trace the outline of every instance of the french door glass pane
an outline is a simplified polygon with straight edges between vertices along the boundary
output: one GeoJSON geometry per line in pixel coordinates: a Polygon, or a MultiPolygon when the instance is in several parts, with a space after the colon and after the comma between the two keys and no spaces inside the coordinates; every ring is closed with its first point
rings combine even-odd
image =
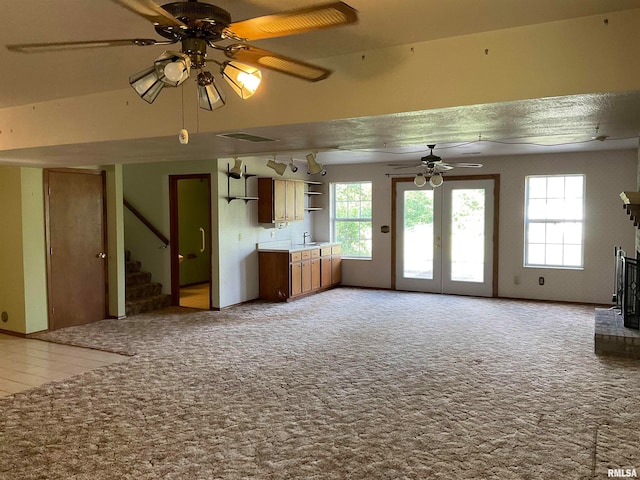
{"type": "Polygon", "coordinates": [[[485,189],[453,189],[451,193],[451,277],[451,281],[477,282],[482,283],[484,279],[485,225],[485,189]]]}
{"type": "Polygon", "coordinates": [[[434,237],[433,230],[433,190],[412,190],[404,192],[404,240],[403,251],[404,255],[403,268],[403,277],[410,278],[433,279],[434,246],[433,241],[434,237]]]}

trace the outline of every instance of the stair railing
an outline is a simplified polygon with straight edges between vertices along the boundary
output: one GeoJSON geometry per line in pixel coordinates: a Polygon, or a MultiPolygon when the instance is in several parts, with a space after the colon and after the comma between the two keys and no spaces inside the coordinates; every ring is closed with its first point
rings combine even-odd
{"type": "Polygon", "coordinates": [[[151,224],[149,220],[145,217],[134,207],[125,199],[123,199],[124,206],[128,209],[165,245],[161,248],[166,248],[169,244],[169,239],[163,234],[157,228],[151,224]]]}

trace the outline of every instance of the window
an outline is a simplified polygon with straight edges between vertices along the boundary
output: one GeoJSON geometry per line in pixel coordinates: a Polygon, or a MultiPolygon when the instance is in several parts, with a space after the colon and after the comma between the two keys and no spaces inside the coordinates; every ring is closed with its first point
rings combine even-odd
{"type": "Polygon", "coordinates": [[[371,182],[359,182],[355,183],[331,183],[332,205],[332,239],[342,244],[342,253],[343,257],[371,258],[372,240],[372,186],[371,182]]]}
{"type": "Polygon", "coordinates": [[[584,175],[559,175],[555,176],[526,176],[525,237],[525,267],[583,268],[584,192],[584,175]]]}

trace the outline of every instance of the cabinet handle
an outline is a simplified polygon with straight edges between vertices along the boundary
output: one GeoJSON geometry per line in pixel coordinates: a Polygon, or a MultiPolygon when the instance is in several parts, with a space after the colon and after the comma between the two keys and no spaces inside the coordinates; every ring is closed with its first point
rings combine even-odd
{"type": "Polygon", "coordinates": [[[201,226],[200,228],[202,245],[200,250],[200,254],[201,253],[205,251],[205,231],[201,226]]]}

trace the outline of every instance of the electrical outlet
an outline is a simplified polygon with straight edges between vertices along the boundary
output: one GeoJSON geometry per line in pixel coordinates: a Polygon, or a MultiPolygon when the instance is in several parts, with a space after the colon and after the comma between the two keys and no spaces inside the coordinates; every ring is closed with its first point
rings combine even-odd
{"type": "Polygon", "coordinates": [[[272,230],[270,233],[271,238],[275,238],[276,237],[276,233],[275,230],[272,230]]]}
{"type": "Polygon", "coordinates": [[[545,283],[545,278],[542,276],[540,276],[538,280],[540,286],[543,286],[545,283]]]}
{"type": "Polygon", "coordinates": [[[241,241],[243,240],[243,235],[244,234],[240,233],[238,235],[238,240],[241,241]]]}

